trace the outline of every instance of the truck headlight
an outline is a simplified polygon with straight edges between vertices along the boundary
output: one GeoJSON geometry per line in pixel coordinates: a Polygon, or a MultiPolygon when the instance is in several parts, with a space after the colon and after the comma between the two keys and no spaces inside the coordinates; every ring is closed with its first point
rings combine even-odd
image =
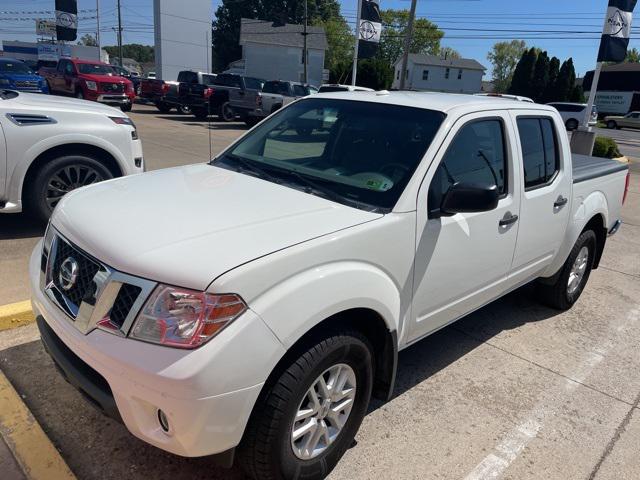
{"type": "Polygon", "coordinates": [[[97,91],[97,82],[93,81],[85,81],[85,83],[88,89],[93,91],[97,91]]]}
{"type": "Polygon", "coordinates": [[[247,306],[239,296],[234,294],[224,294],[218,295],[165,285],[158,285],[145,304],[135,321],[129,336],[136,339],[149,342],[172,347],[191,349],[196,348],[210,340],[247,310],[247,306]]]}

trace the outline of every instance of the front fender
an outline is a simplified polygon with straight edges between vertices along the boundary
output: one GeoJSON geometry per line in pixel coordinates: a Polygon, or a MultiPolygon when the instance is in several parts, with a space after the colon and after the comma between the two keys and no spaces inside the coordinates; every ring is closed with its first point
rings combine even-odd
{"type": "Polygon", "coordinates": [[[315,267],[288,278],[263,293],[251,302],[251,307],[265,322],[287,349],[293,345],[306,333],[325,319],[344,311],[356,308],[367,308],[373,310],[382,317],[390,331],[400,331],[401,305],[400,292],[398,287],[385,272],[372,265],[359,262],[336,262],[315,267]]]}
{"type": "Polygon", "coordinates": [[[121,171],[126,172],[128,168],[126,159],[123,153],[119,150],[110,142],[102,138],[93,135],[85,134],[68,134],[63,134],[55,135],[41,139],[29,147],[24,153],[21,159],[15,163],[15,167],[10,176],[9,187],[9,198],[18,201],[22,198],[22,191],[25,175],[32,163],[42,154],[56,147],[72,144],[83,144],[97,147],[107,152],[116,160],[121,171]]]}

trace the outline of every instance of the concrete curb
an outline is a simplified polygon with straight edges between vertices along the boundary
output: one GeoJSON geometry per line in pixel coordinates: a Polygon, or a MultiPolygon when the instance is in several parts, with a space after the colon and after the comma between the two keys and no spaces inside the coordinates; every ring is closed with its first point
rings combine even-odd
{"type": "Polygon", "coordinates": [[[35,321],[31,306],[31,302],[28,300],[26,301],[0,306],[0,331],[14,328],[29,324],[35,321]]]}
{"type": "Polygon", "coordinates": [[[21,399],[4,374],[0,370],[0,433],[23,472],[26,478],[30,480],[75,480],[75,476],[21,399]]]}

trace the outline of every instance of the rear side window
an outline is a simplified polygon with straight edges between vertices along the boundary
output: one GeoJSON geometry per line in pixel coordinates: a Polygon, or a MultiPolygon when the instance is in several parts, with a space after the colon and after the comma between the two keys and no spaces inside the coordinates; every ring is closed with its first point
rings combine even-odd
{"type": "Polygon", "coordinates": [[[246,88],[249,89],[261,91],[263,86],[265,82],[263,80],[250,77],[244,77],[245,85],[246,88]]]}
{"type": "Polygon", "coordinates": [[[507,192],[507,160],[505,152],[504,131],[502,122],[497,119],[492,119],[472,122],[462,127],[449,147],[438,168],[430,186],[428,195],[429,207],[430,212],[434,213],[438,211],[444,196],[452,185],[462,182],[489,185],[496,184],[501,195],[507,192]]]}
{"type": "Polygon", "coordinates": [[[548,118],[518,118],[517,123],[522,149],[525,183],[525,188],[532,188],[546,184],[554,178],[559,169],[559,155],[555,130],[552,120],[548,118]]]}
{"type": "Polygon", "coordinates": [[[262,91],[265,93],[277,94],[284,95],[288,95],[289,91],[288,90],[288,86],[286,83],[277,81],[271,81],[265,83],[262,91]]]}
{"type": "Polygon", "coordinates": [[[182,83],[197,84],[198,82],[198,76],[196,72],[187,71],[183,71],[179,73],[177,81],[182,83]]]}
{"type": "Polygon", "coordinates": [[[295,96],[305,96],[309,95],[308,89],[305,87],[301,85],[293,85],[293,92],[295,96]]]}

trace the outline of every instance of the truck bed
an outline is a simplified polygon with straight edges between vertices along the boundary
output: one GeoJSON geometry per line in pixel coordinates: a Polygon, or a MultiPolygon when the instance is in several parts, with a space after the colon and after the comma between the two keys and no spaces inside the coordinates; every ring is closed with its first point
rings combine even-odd
{"type": "Polygon", "coordinates": [[[573,183],[580,183],[592,179],[605,176],[616,172],[628,170],[628,165],[615,160],[578,154],[572,154],[573,172],[573,183]]]}

